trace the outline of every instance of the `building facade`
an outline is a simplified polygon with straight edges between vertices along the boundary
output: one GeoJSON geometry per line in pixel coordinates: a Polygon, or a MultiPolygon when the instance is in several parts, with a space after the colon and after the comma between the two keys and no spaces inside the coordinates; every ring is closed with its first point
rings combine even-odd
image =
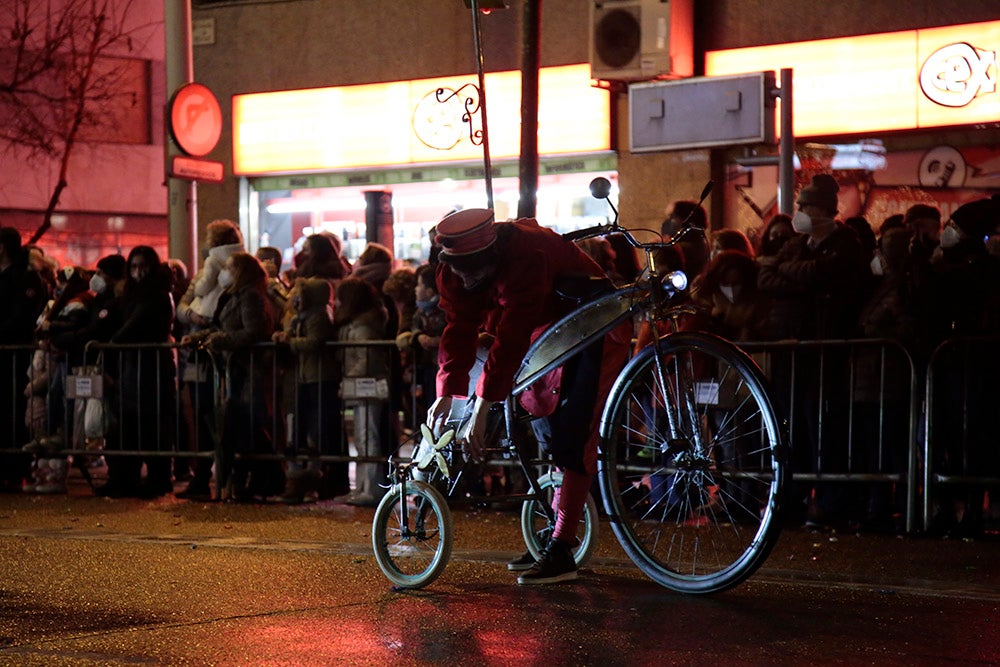
{"type": "MultiPolygon", "coordinates": [[[[358,92],[359,88],[444,79],[475,82],[476,58],[471,12],[461,0],[218,0],[192,0],[193,79],[211,89],[222,105],[223,129],[218,146],[205,157],[224,164],[224,182],[197,184],[197,226],[221,217],[240,220],[252,247],[266,243],[288,249],[307,231],[323,225],[360,244],[376,201],[391,205],[399,256],[415,256],[424,250],[426,225],[463,202],[454,192],[464,190],[483,201],[482,164],[471,151],[457,159],[439,147],[433,159],[422,156],[381,163],[377,136],[390,146],[400,128],[331,114],[319,123],[325,136],[352,138],[368,132],[374,158],[272,170],[244,169],[238,161],[234,109],[239,101],[259,94],[298,91],[358,92]],[[313,200],[347,198],[350,202],[324,214],[323,204],[313,200]]],[[[622,221],[629,226],[658,229],[666,207],[672,200],[696,198],[708,178],[717,182],[708,204],[714,225],[753,230],[774,207],[776,177],[771,168],[739,166],[745,156],[774,152],[774,146],[631,152],[628,83],[615,82],[596,89],[585,78],[555,96],[603,113],[608,127],[598,144],[565,145],[546,154],[543,144],[555,124],[540,127],[539,219],[550,225],[577,224],[604,211],[587,200],[586,183],[592,175],[610,175],[618,186],[622,221]]],[[[856,197],[842,213],[867,214],[874,222],[915,198],[952,206],[996,189],[1000,114],[962,117],[943,123],[871,123],[860,127],[847,121],[896,113],[854,102],[857,60],[846,60],[839,74],[842,125],[796,132],[799,144],[819,144],[799,155],[856,180],[856,197]]],[[[747,71],[797,65],[780,54],[769,60],[754,48],[803,42],[822,55],[831,40],[867,35],[910,34],[915,42],[932,36],[931,30],[947,26],[977,26],[969,57],[956,60],[970,71],[961,85],[978,76],[976,99],[957,109],[983,107],[996,97],[1000,43],[984,25],[1000,20],[1000,11],[991,0],[952,1],[847,0],[822,6],[791,0],[699,0],[693,3],[693,75],[700,76],[740,70],[725,55],[748,53],[747,71]]],[[[105,250],[167,236],[163,110],[172,92],[165,89],[162,30],[133,54],[148,67],[148,140],[140,144],[88,143],[73,160],[59,210],[64,225],[98,241],[73,257],[80,263],[92,262],[105,250]],[[149,228],[151,236],[128,236],[131,231],[149,228]]],[[[541,5],[540,65],[543,72],[589,64],[594,21],[589,0],[546,0],[541,5]]],[[[5,185],[0,191],[0,210],[7,221],[29,229],[44,208],[54,175],[52,165],[37,167],[10,150],[4,154],[5,185]]],[[[483,64],[490,76],[518,72],[522,60],[526,0],[509,0],[508,7],[480,16],[483,64]]],[[[497,108],[489,127],[516,126],[517,88],[487,82],[487,109],[497,108]]],[[[498,213],[512,215],[511,192],[517,190],[517,157],[505,156],[494,165],[498,213]]],[[[657,0],[608,0],[597,5],[655,12],[662,10],[657,0]]],[[[409,120],[406,131],[418,136],[412,92],[390,118],[409,120]]],[[[291,103],[273,113],[286,128],[302,127],[299,108],[291,103]]],[[[142,0],[143,19],[162,26],[163,2],[142,0]]],[[[827,83],[801,71],[795,78],[797,96],[827,83]]],[[[900,70],[896,78],[919,77],[922,63],[911,57],[910,71],[900,70]]],[[[835,71],[843,50],[825,57],[835,71]]],[[[560,109],[568,125],[580,114],[560,109]]],[[[554,88],[542,85],[541,104],[554,88]]],[[[583,127],[588,134],[600,118],[583,127]]],[[[959,34],[947,43],[964,43],[959,34]]]]}

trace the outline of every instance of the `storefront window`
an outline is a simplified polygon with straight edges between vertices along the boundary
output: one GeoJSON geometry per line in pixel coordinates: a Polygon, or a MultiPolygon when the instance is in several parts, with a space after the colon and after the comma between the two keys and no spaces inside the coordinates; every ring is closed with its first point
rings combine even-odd
{"type": "MultiPolygon", "coordinates": [[[[318,187],[284,190],[259,190],[255,198],[259,206],[258,226],[259,230],[258,246],[273,246],[282,250],[286,269],[292,265],[293,257],[309,234],[326,231],[337,234],[344,242],[345,253],[351,261],[361,253],[367,242],[365,191],[375,188],[367,186],[318,187]]],[[[430,251],[428,232],[443,216],[456,209],[487,206],[483,180],[461,180],[445,179],[440,181],[386,185],[377,188],[392,193],[394,244],[393,252],[398,260],[416,264],[425,261],[430,251]]],[[[603,176],[616,180],[616,175],[607,171],[544,175],[539,178],[536,216],[540,223],[561,233],[605,221],[608,207],[590,197],[588,185],[594,177],[603,176]]],[[[519,193],[518,179],[514,176],[493,179],[494,207],[498,221],[516,217],[519,193]]]]}

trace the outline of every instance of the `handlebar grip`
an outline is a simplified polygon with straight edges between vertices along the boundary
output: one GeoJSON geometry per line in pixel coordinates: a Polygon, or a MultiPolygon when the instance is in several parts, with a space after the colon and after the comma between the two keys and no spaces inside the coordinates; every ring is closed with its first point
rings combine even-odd
{"type": "Polygon", "coordinates": [[[562,234],[562,238],[567,241],[574,241],[606,234],[611,230],[611,225],[597,225],[562,234]]]}

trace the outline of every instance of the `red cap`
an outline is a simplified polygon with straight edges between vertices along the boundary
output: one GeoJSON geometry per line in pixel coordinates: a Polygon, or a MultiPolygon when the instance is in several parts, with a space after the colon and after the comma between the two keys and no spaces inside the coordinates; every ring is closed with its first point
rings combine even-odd
{"type": "Polygon", "coordinates": [[[442,249],[443,254],[454,255],[466,255],[478,252],[491,246],[496,239],[493,210],[475,208],[461,210],[446,216],[436,227],[437,235],[435,241],[442,249]]]}

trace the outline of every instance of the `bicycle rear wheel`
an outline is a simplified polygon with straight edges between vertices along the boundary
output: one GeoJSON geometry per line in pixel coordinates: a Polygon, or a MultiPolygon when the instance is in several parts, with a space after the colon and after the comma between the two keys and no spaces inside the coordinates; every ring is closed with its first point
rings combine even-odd
{"type": "Polygon", "coordinates": [[[407,483],[405,498],[397,484],[383,497],[376,510],[373,521],[372,544],[376,560],[381,570],[392,583],[404,588],[421,588],[431,583],[441,574],[450,557],[453,540],[453,526],[451,514],[444,498],[438,490],[424,482],[413,480],[407,483]]]}
{"type": "Polygon", "coordinates": [[[727,341],[708,334],[684,332],[667,336],[658,343],[639,352],[622,372],[612,390],[603,416],[600,477],[605,505],[614,531],[627,554],[645,574],[664,587],[687,593],[710,593],[727,589],[747,579],[763,562],[779,537],[781,502],[787,477],[785,456],[779,424],[765,389],[763,376],[751,358],[727,341]]]}
{"type": "MultiPolygon", "coordinates": [[[[521,519],[522,534],[529,552],[537,561],[541,556],[541,551],[546,545],[555,527],[554,523],[549,521],[548,515],[537,498],[522,502],[521,519]]],[[[588,561],[596,546],[599,527],[599,517],[596,504],[592,496],[588,493],[584,509],[584,513],[579,525],[577,542],[573,549],[574,558],[578,566],[582,566],[588,561]]],[[[545,502],[551,507],[554,490],[562,485],[562,472],[553,472],[539,477],[538,483],[545,496],[545,502]]]]}

